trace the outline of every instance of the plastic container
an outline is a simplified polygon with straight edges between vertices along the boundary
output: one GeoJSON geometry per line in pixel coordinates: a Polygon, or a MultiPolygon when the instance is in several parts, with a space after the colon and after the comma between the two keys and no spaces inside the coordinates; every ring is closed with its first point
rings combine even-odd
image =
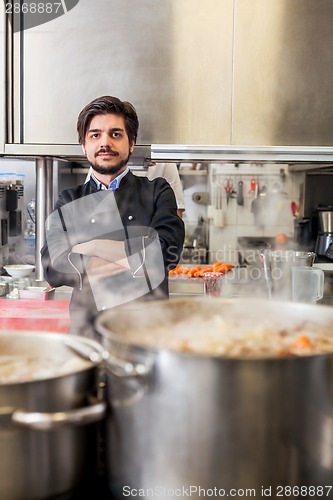
{"type": "Polygon", "coordinates": [[[23,186],[24,186],[25,176],[25,174],[16,174],[16,185],[23,186]]]}
{"type": "Polygon", "coordinates": [[[9,291],[7,295],[5,296],[9,299],[19,299],[20,297],[20,291],[25,290],[31,285],[31,279],[27,277],[23,277],[21,278],[17,278],[13,279],[8,283],[9,287],[9,291]]]}

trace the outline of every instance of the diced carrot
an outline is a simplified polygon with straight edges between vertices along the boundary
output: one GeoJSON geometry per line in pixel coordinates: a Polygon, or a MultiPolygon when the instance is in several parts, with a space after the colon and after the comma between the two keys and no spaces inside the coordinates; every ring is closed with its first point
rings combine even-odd
{"type": "Polygon", "coordinates": [[[232,264],[223,264],[219,265],[216,269],[216,272],[220,272],[225,273],[230,269],[234,267],[232,264]]]}
{"type": "Polygon", "coordinates": [[[296,348],[300,349],[304,349],[308,348],[312,346],[312,344],[309,338],[310,337],[304,336],[306,335],[302,335],[296,339],[293,343],[293,347],[296,348]]]}
{"type": "Polygon", "coordinates": [[[225,273],[231,268],[235,266],[231,264],[224,264],[219,261],[212,265],[197,265],[191,268],[182,266],[178,263],[175,268],[169,271],[169,276],[176,276],[182,274],[188,278],[195,277],[203,277],[205,272],[220,272],[225,273]]]}
{"type": "Polygon", "coordinates": [[[213,271],[213,267],[214,266],[208,265],[204,267],[204,272],[211,272],[213,271]]]}
{"type": "Polygon", "coordinates": [[[228,268],[224,265],[223,264],[215,268],[215,272],[224,273],[228,271],[228,268]]]}
{"type": "Polygon", "coordinates": [[[215,268],[223,264],[222,263],[221,261],[217,261],[217,262],[213,264],[213,268],[215,268]]]}
{"type": "Polygon", "coordinates": [[[192,349],[191,348],[189,344],[188,345],[188,341],[184,340],[180,346],[179,347],[180,351],[185,352],[191,352],[192,349]]]}

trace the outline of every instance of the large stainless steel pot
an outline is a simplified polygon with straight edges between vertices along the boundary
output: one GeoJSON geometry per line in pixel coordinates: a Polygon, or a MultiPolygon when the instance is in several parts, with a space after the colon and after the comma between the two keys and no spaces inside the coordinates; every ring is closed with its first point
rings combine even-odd
{"type": "Polygon", "coordinates": [[[0,336],[0,376],[8,363],[27,365],[32,364],[31,375],[27,372],[9,380],[2,378],[4,382],[0,384],[0,498],[6,500],[22,500],[54,498],[71,492],[80,484],[87,473],[91,474],[96,461],[98,451],[96,441],[97,424],[91,425],[101,420],[105,416],[106,404],[103,400],[100,385],[99,365],[103,348],[97,343],[90,340],[68,335],[47,333],[17,332],[2,332],[0,336]],[[40,363],[47,369],[44,375],[42,371],[36,376],[36,368],[40,363]],[[90,360],[76,353],[86,351],[91,353],[90,360]],[[53,363],[52,374],[47,370],[53,363]]]}
{"type": "MultiPolygon", "coordinates": [[[[231,329],[245,324],[250,328],[259,324],[274,325],[287,329],[305,321],[309,322],[313,331],[321,329],[333,331],[333,307],[258,300],[217,299],[213,300],[189,298],[169,301],[151,302],[132,307],[128,306],[102,312],[96,321],[96,329],[101,335],[111,357],[108,372],[108,397],[112,411],[107,423],[108,443],[108,469],[110,489],[117,499],[131,493],[155,497],[188,496],[189,490],[193,499],[211,495],[214,488],[221,491],[214,496],[245,496],[245,490],[253,489],[261,497],[263,488],[272,488],[270,497],[290,496],[284,487],[324,487],[326,498],[332,498],[333,492],[328,489],[333,485],[333,355],[321,355],[306,357],[284,357],[265,359],[234,359],[177,352],[170,350],[140,345],[140,337],[148,328],[155,329],[157,322],[168,330],[184,318],[190,324],[197,315],[204,317],[215,314],[228,319],[231,329]],[[137,342],[126,342],[126,329],[137,329],[137,342]]],[[[310,490],[302,489],[303,497],[310,490]]]]}

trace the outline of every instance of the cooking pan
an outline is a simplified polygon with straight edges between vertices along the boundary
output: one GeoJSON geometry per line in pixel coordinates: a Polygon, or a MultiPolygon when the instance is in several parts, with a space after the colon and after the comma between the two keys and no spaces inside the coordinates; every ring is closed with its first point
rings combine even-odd
{"type": "MultiPolygon", "coordinates": [[[[301,336],[320,334],[328,339],[332,336],[333,309],[327,306],[311,305],[263,300],[184,298],[123,307],[102,312],[97,319],[96,328],[112,358],[119,360],[115,370],[110,362],[107,372],[107,398],[112,410],[107,419],[107,466],[109,486],[114,498],[121,498],[131,490],[153,492],[156,497],[164,492],[191,491],[191,498],[198,499],[207,491],[242,492],[253,489],[257,496],[262,496],[262,488],[271,488],[273,498],[286,487],[320,488],[332,485],[333,473],[333,418],[331,382],[333,378],[333,353],[315,354],[305,350],[304,355],[273,350],[271,354],[245,351],[242,355],[230,356],[207,351],[180,349],[179,337],[191,338],[192,334],[202,338],[211,334],[212,318],[223,321],[225,336],[230,333],[233,340],[246,333],[271,330],[282,338],[292,330],[298,331],[301,336]]],[[[333,493],[325,489],[326,498],[331,498],[333,493]]]]}
{"type": "Polygon", "coordinates": [[[14,332],[0,332],[0,498],[7,500],[21,500],[59,498],[69,494],[79,486],[87,474],[91,478],[96,467],[97,447],[97,423],[105,417],[106,406],[101,388],[102,382],[99,367],[103,349],[97,342],[69,335],[52,333],[14,332]],[[85,357],[78,354],[77,346],[91,351],[95,356],[85,357]]]}

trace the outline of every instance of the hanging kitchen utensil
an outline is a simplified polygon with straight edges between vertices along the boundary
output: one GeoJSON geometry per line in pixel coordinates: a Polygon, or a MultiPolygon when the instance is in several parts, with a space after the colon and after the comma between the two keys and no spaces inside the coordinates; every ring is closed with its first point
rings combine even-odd
{"type": "Polygon", "coordinates": [[[249,195],[250,194],[251,194],[255,197],[256,197],[257,189],[257,183],[255,178],[251,178],[250,183],[249,195]]]}
{"type": "Polygon", "coordinates": [[[217,171],[213,170],[212,175],[212,179],[210,187],[210,203],[207,208],[207,216],[208,218],[213,220],[214,218],[215,211],[216,207],[217,185],[217,179],[216,172],[217,171]]]}
{"type": "Polygon", "coordinates": [[[263,202],[265,198],[266,194],[266,188],[267,187],[263,186],[262,190],[259,185],[259,180],[256,184],[256,195],[251,204],[251,212],[253,213],[254,217],[254,223],[259,226],[265,225],[264,224],[264,204],[263,202]]]}
{"type": "Polygon", "coordinates": [[[298,207],[296,202],[294,201],[292,201],[291,204],[291,210],[293,217],[296,217],[297,215],[298,207]]]}
{"type": "Polygon", "coordinates": [[[241,180],[238,181],[237,192],[237,205],[242,206],[244,205],[243,186],[243,181],[241,180]]]}
{"type": "Polygon", "coordinates": [[[227,204],[229,204],[229,199],[230,199],[233,192],[233,183],[232,179],[228,178],[224,180],[224,186],[226,194],[227,200],[227,204]]]}
{"type": "Polygon", "coordinates": [[[223,191],[221,186],[216,186],[217,193],[214,214],[213,222],[215,227],[223,227],[224,225],[224,214],[222,202],[222,195],[223,191]]]}

